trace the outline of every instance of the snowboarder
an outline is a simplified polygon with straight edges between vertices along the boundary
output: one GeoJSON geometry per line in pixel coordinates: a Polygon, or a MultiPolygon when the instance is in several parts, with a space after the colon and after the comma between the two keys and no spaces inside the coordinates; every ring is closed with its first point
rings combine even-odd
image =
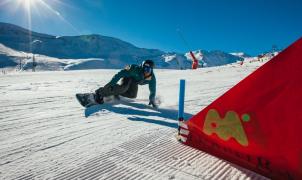
{"type": "MultiPolygon", "coordinates": [[[[141,65],[132,64],[127,66],[115,75],[114,76],[109,83],[107,83],[104,87],[100,87],[100,88],[96,90],[92,97],[95,102],[99,104],[104,104],[104,97],[113,96],[117,99],[121,96],[129,98],[136,98],[138,90],[138,85],[143,85],[148,84],[150,92],[149,99],[149,104],[154,108],[158,108],[155,102],[156,86],[156,79],[153,70],[154,66],[154,62],[151,60],[144,60],[141,65]],[[117,82],[122,79],[120,84],[117,82]]],[[[90,104],[91,100],[87,100],[90,102],[84,102],[83,106],[89,107],[91,103],[90,104]]],[[[90,99],[92,98],[87,98],[90,99]]]]}

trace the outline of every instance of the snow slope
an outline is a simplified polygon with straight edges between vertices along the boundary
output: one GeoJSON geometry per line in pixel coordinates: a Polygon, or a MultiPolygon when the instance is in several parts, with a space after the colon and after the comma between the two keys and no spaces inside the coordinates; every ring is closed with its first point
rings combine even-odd
{"type": "MultiPolygon", "coordinates": [[[[20,62],[22,63],[22,67],[21,69],[22,71],[32,69],[32,60],[33,54],[15,50],[7,47],[2,44],[0,44],[0,68],[12,68],[10,69],[20,70],[20,62]]],[[[38,64],[37,69],[39,71],[56,71],[63,70],[64,66],[68,65],[66,64],[70,64],[75,61],[73,60],[67,60],[49,57],[43,55],[35,54],[35,59],[38,64]]]]}
{"type": "Polygon", "coordinates": [[[243,58],[246,58],[251,57],[251,56],[243,52],[234,52],[229,54],[236,56],[243,58]]]}
{"type": "MultiPolygon", "coordinates": [[[[97,69],[118,69],[123,67],[127,64],[138,64],[145,59],[141,59],[138,61],[124,61],[120,59],[109,59],[97,58],[75,59],[61,59],[44,55],[38,54],[34,54],[37,64],[36,71],[49,71],[74,70],[97,69]]],[[[0,43],[0,68],[6,68],[8,67],[16,69],[20,69],[20,61],[22,64],[22,70],[31,70],[32,66],[32,62],[33,54],[28,52],[18,51],[10,48],[0,43]]],[[[192,61],[191,56],[187,53],[184,55],[177,53],[168,53],[161,56],[152,58],[156,63],[156,68],[173,69],[190,69],[192,61]]],[[[214,51],[208,52],[204,55],[199,51],[194,51],[196,58],[202,62],[203,56],[206,62],[211,61],[207,66],[221,65],[235,62],[241,59],[223,52],[218,53],[214,51]]]]}
{"type": "Polygon", "coordinates": [[[246,63],[242,66],[235,64],[225,66],[193,70],[156,70],[158,86],[157,94],[161,102],[159,110],[150,109],[147,105],[149,92],[147,86],[140,86],[138,97],[134,100],[123,99],[119,102],[113,102],[103,105],[101,109],[87,118],[84,117],[84,110],[75,99],[74,95],[78,92],[90,92],[107,82],[118,71],[112,70],[66,71],[54,72],[17,72],[0,76],[0,179],[121,179],[212,179],[267,179],[255,173],[187,146],[181,144],[175,140],[175,136],[177,125],[178,84],[181,77],[186,79],[185,119],[187,119],[198,112],[250,73],[260,66],[260,62],[246,63]]]}
{"type": "MultiPolygon", "coordinates": [[[[38,54],[34,54],[35,60],[37,64],[36,71],[53,71],[72,70],[95,69],[101,69],[116,68],[120,66],[116,64],[111,64],[103,59],[98,58],[76,59],[60,59],[43,55],[38,54]]],[[[15,50],[7,47],[0,43],[0,68],[9,68],[14,69],[20,71],[20,62],[22,63],[21,67],[21,71],[31,71],[32,67],[32,62],[33,54],[15,50]]]]}

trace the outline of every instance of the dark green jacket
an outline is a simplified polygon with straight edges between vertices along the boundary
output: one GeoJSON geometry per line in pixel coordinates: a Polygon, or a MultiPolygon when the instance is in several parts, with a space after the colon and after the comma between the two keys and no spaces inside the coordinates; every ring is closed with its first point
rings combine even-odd
{"type": "Polygon", "coordinates": [[[116,74],[109,83],[111,84],[109,85],[115,85],[121,78],[128,77],[133,78],[137,84],[142,85],[149,84],[149,88],[150,92],[149,100],[154,100],[156,93],[156,79],[154,74],[152,71],[152,75],[146,79],[145,80],[144,75],[143,68],[140,66],[133,64],[134,65],[127,66],[127,67],[116,74]]]}

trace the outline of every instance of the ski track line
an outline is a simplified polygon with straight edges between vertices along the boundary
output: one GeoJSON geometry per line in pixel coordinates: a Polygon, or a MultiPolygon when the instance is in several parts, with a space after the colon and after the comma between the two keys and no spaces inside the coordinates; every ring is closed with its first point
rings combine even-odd
{"type": "MultiPolygon", "coordinates": [[[[161,153],[163,153],[160,151],[166,151],[166,152],[162,154],[166,154],[163,157],[157,156],[160,160],[164,162],[167,166],[179,169],[186,165],[188,160],[186,158],[193,156],[191,155],[196,156],[195,154],[187,153],[179,153],[182,152],[186,152],[188,149],[184,145],[180,144],[182,147],[183,148],[177,148],[177,145],[180,145],[178,144],[174,144],[173,141],[170,147],[168,146],[162,145],[161,148],[157,152],[156,150],[156,154],[161,153]],[[176,148],[177,150],[175,150],[176,148]],[[178,150],[178,152],[176,151],[178,150]],[[178,156],[180,157],[177,157],[178,156]]],[[[171,143],[170,141],[169,143],[171,143]]],[[[152,158],[152,155],[151,156],[152,158]]]]}
{"type": "MultiPolygon", "coordinates": [[[[121,158],[120,161],[124,161],[124,159],[128,159],[129,157],[128,158],[129,154],[128,156],[120,156],[125,158],[121,158]]],[[[120,153],[124,154],[126,152],[122,151],[123,152],[118,151],[116,152],[120,152],[117,154],[122,154],[120,153]]],[[[98,167],[91,167],[90,169],[92,170],[98,167]]],[[[84,173],[79,173],[82,174],[84,173]]],[[[127,153],[128,153],[128,152],[127,151],[127,153]]],[[[110,157],[109,156],[109,158],[110,158],[110,157]]],[[[89,170],[89,169],[88,168],[88,170],[89,170]]],[[[88,173],[89,175],[89,172],[88,173]]]]}
{"type": "MultiPolygon", "coordinates": [[[[193,152],[188,151],[190,152],[187,151],[183,151],[186,152],[189,154],[193,152]]],[[[184,160],[186,160],[186,156],[185,158],[183,157],[182,157],[179,159],[184,158],[184,160]]],[[[201,159],[201,161],[202,161],[202,160],[201,159]]],[[[212,166],[212,165],[211,164],[211,166],[212,166]]]]}
{"type": "MultiPolygon", "coordinates": [[[[79,126],[83,124],[75,124],[77,125],[71,124],[73,125],[66,126],[62,128],[59,126],[54,126],[55,129],[60,128],[66,131],[66,130],[78,127],[79,126]]],[[[45,125],[47,126],[40,126],[40,129],[36,130],[38,131],[37,132],[41,133],[41,130],[42,130],[46,129],[45,130],[49,129],[49,125],[45,125]],[[45,129],[41,129],[42,128],[43,128],[45,129]]],[[[32,133],[31,131],[34,129],[37,129],[37,126],[33,126],[30,128],[25,130],[29,131],[29,134],[33,134],[32,133]]],[[[73,133],[69,131],[68,132],[64,132],[65,134],[70,135],[69,133],[73,133]]],[[[75,132],[79,132],[78,128],[77,130],[73,131],[75,132]]],[[[24,134],[24,132],[20,133],[24,135],[28,135],[26,134],[24,134]]],[[[87,130],[87,128],[83,129],[86,130],[87,130]]],[[[24,140],[23,138],[22,142],[24,140]]],[[[94,127],[97,128],[99,127],[94,127]]],[[[19,135],[20,135],[20,134],[16,134],[19,135]]],[[[60,120],[59,122],[61,122],[60,120]]],[[[55,125],[57,125],[56,123],[55,125]]]]}
{"type": "MultiPolygon", "coordinates": [[[[26,130],[27,127],[31,127],[34,125],[39,125],[39,123],[41,127],[53,124],[52,120],[58,120],[58,122],[64,123],[62,120],[62,118],[69,117],[67,118],[76,117],[80,114],[71,113],[73,114],[68,114],[57,116],[50,117],[50,116],[45,117],[41,118],[33,119],[35,120],[26,121],[26,119],[30,119],[30,117],[22,119],[22,120],[24,120],[19,123],[14,123],[2,125],[7,129],[0,129],[0,131],[4,131],[20,129],[26,130]],[[48,124],[43,124],[48,122],[52,122],[48,124]],[[6,127],[7,126],[9,127],[6,127]]],[[[38,126],[34,127],[36,128],[40,127],[38,126]]]]}
{"type": "MultiPolygon", "coordinates": [[[[13,155],[19,154],[22,155],[22,156],[13,160],[9,160],[9,161],[3,164],[0,164],[0,166],[10,163],[14,162],[15,161],[24,158],[22,157],[30,156],[31,153],[32,154],[42,151],[59,146],[72,141],[80,138],[91,134],[94,133],[93,131],[92,133],[88,133],[78,136],[61,141],[56,141],[55,143],[51,144],[51,143],[45,147],[37,148],[34,147],[39,147],[40,144],[39,143],[34,143],[28,146],[29,145],[24,146],[20,148],[16,149],[15,148],[15,152],[11,152],[10,154],[2,155],[0,158],[0,159],[4,159],[9,157],[13,155]],[[25,152],[28,152],[29,149],[30,154],[27,153],[25,152]],[[36,146],[32,147],[32,145],[36,145],[36,146]],[[21,149],[18,151],[16,150],[21,149]],[[39,144],[37,145],[35,144],[39,144]],[[26,155],[23,155],[24,154],[26,155]]],[[[14,151],[14,150],[10,150],[13,151],[14,151]]]]}
{"type": "Polygon", "coordinates": [[[83,168],[81,168],[67,172],[65,172],[54,178],[59,180],[62,179],[62,180],[66,179],[73,179],[81,177],[79,176],[84,176],[94,171],[96,167],[102,171],[104,173],[107,171],[111,170],[115,167],[114,163],[113,165],[111,164],[101,163],[101,162],[114,156],[120,153],[121,152],[116,151],[112,150],[114,151],[110,151],[94,159],[91,160],[93,161],[87,161],[89,162],[85,164],[84,163],[83,168]],[[100,164],[100,166],[97,165],[100,164]]]}
{"type": "Polygon", "coordinates": [[[44,124],[40,122],[27,124],[22,127],[22,123],[19,127],[13,127],[3,130],[0,130],[0,132],[2,131],[6,134],[5,135],[1,137],[5,137],[3,138],[19,136],[21,137],[28,134],[32,134],[35,132],[39,132],[44,130],[48,130],[52,128],[55,128],[60,127],[60,126],[65,124],[64,122],[60,121],[52,122],[51,124],[50,120],[58,119],[62,118],[63,117],[59,117],[55,118],[47,119],[50,121],[46,121],[50,123],[46,124],[44,124]],[[12,131],[9,131],[10,130],[12,131]]]}
{"type": "MultiPolygon", "coordinates": [[[[137,175],[139,174],[138,173],[136,169],[132,170],[128,168],[123,168],[123,164],[127,163],[126,167],[129,167],[129,164],[134,164],[138,164],[139,167],[145,163],[147,167],[150,164],[146,164],[146,160],[142,161],[141,162],[141,158],[137,158],[136,156],[140,157],[142,156],[135,152],[134,156],[133,156],[126,161],[123,159],[120,161],[115,161],[116,164],[121,163],[122,163],[121,168],[118,168],[118,172],[116,168],[115,168],[114,172],[111,173],[106,175],[102,170],[98,171],[93,174],[93,176],[89,176],[90,172],[96,170],[94,169],[98,169],[98,167],[91,167],[88,172],[86,172],[84,177],[82,176],[76,178],[82,179],[93,178],[91,179],[97,178],[101,178],[98,176],[101,176],[108,177],[104,179],[107,179],[111,177],[112,177],[112,179],[118,178],[127,179],[134,176],[140,177],[143,176],[147,176],[142,174],[137,175]],[[88,173],[88,178],[87,176],[88,173]]],[[[151,165],[151,169],[155,170],[155,172],[163,174],[159,177],[163,177],[165,174],[167,178],[169,174],[174,174],[178,172],[179,168],[172,167],[164,165],[166,164],[167,159],[163,160],[163,162],[161,162],[160,161],[161,166],[156,165],[152,166],[154,162],[154,158],[151,158],[152,159],[148,161],[151,165]]],[[[193,175],[190,175],[192,177],[189,179],[193,179],[198,178],[193,175]]],[[[118,147],[121,148],[125,147],[125,144],[123,144],[118,147]]],[[[122,152],[128,153],[130,152],[124,152],[127,150],[125,148],[122,152]]],[[[79,172],[77,173],[84,175],[83,173],[79,172]]],[[[160,159],[160,156],[155,159],[160,159]]],[[[184,173],[188,175],[190,174],[184,173]]],[[[150,158],[146,158],[149,159],[151,159],[150,158]]],[[[174,150],[174,145],[173,148],[174,150]]],[[[158,163],[159,163],[159,162],[155,162],[158,163]]]]}
{"type": "MultiPolygon", "coordinates": [[[[113,179],[121,179],[121,173],[124,177],[124,179],[127,179],[126,176],[127,175],[122,173],[126,171],[127,171],[127,174],[130,174],[131,173],[131,169],[130,172],[127,168],[123,167],[119,167],[119,168],[114,170],[114,174],[112,174],[112,176],[107,177],[108,180],[113,179]]],[[[96,172],[95,170],[94,174],[93,172],[91,177],[90,175],[92,174],[90,174],[87,176],[81,177],[81,179],[88,179],[86,180],[96,179],[103,174],[102,171],[97,170],[96,172]]]]}
{"type": "MultiPolygon", "coordinates": [[[[100,163],[97,163],[98,160],[96,160],[96,163],[91,165],[93,166],[89,168],[90,169],[85,168],[80,171],[75,171],[76,173],[82,175],[80,176],[75,175],[77,174],[71,173],[75,176],[65,176],[60,179],[82,179],[93,178],[91,179],[104,177],[104,179],[107,179],[113,175],[117,173],[114,169],[118,168],[111,163],[110,164],[108,168],[104,168],[109,165],[101,166],[92,167],[100,163]],[[107,172],[111,172],[110,171],[114,170],[113,174],[106,174],[107,172]],[[90,173],[93,172],[92,174],[90,173]]],[[[151,169],[155,169],[157,173],[165,173],[159,177],[161,177],[162,177],[166,174],[171,174],[176,173],[180,170],[177,168],[173,168],[175,169],[173,170],[168,170],[164,168],[172,168],[174,167],[165,167],[162,163],[160,166],[156,165],[155,166],[151,166],[151,169]]],[[[126,175],[130,173],[128,168],[120,169],[119,167],[119,172],[123,173],[119,176],[122,179],[126,179],[131,178],[126,175]]],[[[136,170],[132,170],[130,174],[132,177],[135,176],[140,177],[137,179],[141,179],[143,177],[150,177],[152,176],[140,175],[136,174],[136,170]]],[[[146,165],[150,164],[154,164],[154,162],[153,157],[149,162],[144,159],[141,163],[142,164],[146,164],[146,165]]],[[[129,159],[126,164],[128,164],[132,162],[140,161],[140,158],[132,157],[134,158],[129,159]]],[[[119,162],[124,162],[123,164],[125,164],[124,160],[123,158],[119,161],[115,161],[115,164],[119,162]]],[[[112,153],[111,155],[107,156],[108,158],[112,158],[112,153]]],[[[103,158],[99,158],[99,159],[103,159],[103,161],[105,161],[103,156],[103,158]]],[[[123,148],[126,145],[122,145],[123,148]]],[[[193,179],[194,176],[189,179],[193,179]]],[[[155,179],[158,178],[156,175],[155,179]]],[[[198,176],[199,180],[201,177],[198,176]]],[[[122,157],[125,157],[124,154],[122,157]]],[[[165,163],[165,159],[163,163],[165,163]]],[[[130,152],[125,152],[128,153],[130,152]]],[[[157,161],[156,164],[158,163],[157,161]]]]}
{"type": "MultiPolygon", "coordinates": [[[[14,101],[14,102],[12,105],[11,102],[5,106],[0,107],[1,109],[5,109],[5,111],[1,111],[1,113],[8,112],[12,111],[25,110],[29,108],[33,109],[36,108],[41,108],[41,104],[43,105],[53,103],[61,104],[60,103],[64,102],[66,102],[66,100],[71,100],[71,97],[67,97],[55,99],[57,97],[55,97],[51,99],[48,97],[44,99],[42,98],[39,99],[40,100],[42,101],[36,101],[37,99],[31,100],[30,101],[26,100],[22,100],[21,102],[26,101],[29,103],[21,103],[17,101],[14,101]],[[16,109],[21,107],[25,107],[24,108],[18,109],[16,109]]],[[[5,103],[3,102],[1,102],[0,100],[1,103],[5,103]]],[[[73,101],[68,101],[71,102],[73,101]]]]}
{"type": "MultiPolygon", "coordinates": [[[[142,156],[141,155],[137,157],[134,157],[127,162],[136,162],[138,161],[140,165],[139,166],[141,166],[143,164],[145,164],[146,159],[149,159],[151,165],[152,164],[155,162],[159,164],[152,166],[151,166],[153,170],[157,173],[162,173],[163,175],[168,172],[170,168],[170,172],[178,171],[180,170],[174,167],[171,167],[167,165],[167,160],[165,159],[163,159],[159,156],[154,156],[157,158],[155,159],[152,157],[146,156],[148,157],[142,156]],[[144,161],[142,163],[141,159],[143,158],[137,158],[139,157],[143,157],[144,161]]],[[[164,150],[162,151],[166,151],[168,150],[164,150]]],[[[148,151],[150,150],[149,148],[148,151]]],[[[149,167],[144,167],[147,168],[149,167]]],[[[138,153],[137,155],[139,155],[138,153]]],[[[169,157],[168,159],[170,159],[169,157]]]]}
{"type": "MultiPolygon", "coordinates": [[[[86,131],[91,130],[102,131],[104,129],[111,128],[109,127],[114,127],[114,125],[106,126],[103,125],[99,127],[97,126],[87,127],[84,129],[78,130],[80,129],[76,129],[72,131],[65,131],[69,128],[64,128],[63,134],[59,135],[55,134],[57,135],[50,137],[45,140],[39,140],[35,142],[32,142],[33,137],[29,137],[28,140],[31,141],[31,144],[27,144],[26,146],[23,146],[17,149],[10,149],[12,147],[10,146],[7,148],[8,149],[11,151],[20,150],[18,149],[23,149],[25,147],[29,147],[35,144],[40,144],[44,142],[50,143],[51,142],[50,140],[54,139],[54,141],[59,141],[69,137],[73,135],[79,135],[83,132],[88,132],[86,131]]],[[[19,142],[23,142],[27,140],[28,139],[23,139],[21,140],[13,143],[18,144],[19,142]]],[[[72,125],[69,129],[74,128],[72,125]]],[[[1,148],[0,151],[2,151],[5,149],[1,148]]],[[[108,124],[110,124],[109,122],[108,124]]]]}
{"type": "MultiPolygon", "coordinates": [[[[44,169],[42,169],[39,171],[38,171],[34,173],[38,175],[35,176],[35,179],[46,179],[42,177],[47,176],[49,175],[46,173],[44,173],[50,170],[54,170],[51,172],[58,172],[56,173],[60,172],[60,171],[65,169],[65,170],[69,168],[62,168],[58,169],[58,167],[54,167],[50,166],[51,167],[44,167],[44,169]]],[[[78,162],[82,162],[85,161],[85,158],[80,158],[80,159],[76,156],[72,156],[71,158],[75,160],[78,160],[78,162]]],[[[27,175],[23,175],[21,176],[17,176],[20,177],[25,176],[27,175]]],[[[72,163],[75,161],[71,162],[72,163]]],[[[22,179],[24,178],[19,178],[22,179]]],[[[27,172],[26,174],[28,174],[27,172]]]]}
{"type": "MultiPolygon", "coordinates": [[[[126,119],[141,116],[129,114],[124,115],[108,111],[100,111],[86,119],[83,114],[83,110],[72,96],[63,91],[67,96],[53,96],[34,98],[35,93],[31,94],[22,101],[11,101],[5,106],[0,106],[0,135],[5,141],[1,143],[0,153],[8,155],[3,159],[15,161],[0,165],[0,175],[6,175],[7,178],[20,179],[107,179],[192,179],[266,179],[254,173],[182,144],[175,140],[176,129],[145,122],[136,122],[126,119]],[[17,171],[11,168],[18,164],[26,166],[21,170],[17,171]],[[12,173],[4,173],[6,169],[12,173]],[[44,154],[51,154],[43,158],[44,154]],[[91,150],[88,148],[96,148],[91,150]]],[[[47,82],[47,79],[42,82],[17,85],[8,88],[13,89],[12,97],[19,89],[23,90],[34,89],[38,86],[42,88],[38,93],[46,93],[45,88],[49,88],[59,93],[55,86],[63,84],[60,88],[74,88],[78,83],[87,90],[99,83],[96,77],[88,78],[75,81],[56,79],[61,77],[54,77],[55,81],[47,82]]],[[[210,88],[200,90],[193,82],[192,89],[196,94],[204,93],[196,98],[203,98],[201,102],[196,101],[194,96],[188,97],[187,106],[192,108],[198,104],[205,104],[214,100],[214,96],[227,90],[242,76],[242,72],[232,72],[230,83],[224,82],[225,86],[217,86],[220,81],[215,81],[213,85],[206,81],[205,84],[210,88]]],[[[159,116],[158,121],[171,122],[170,120],[159,116]]],[[[74,75],[68,74],[64,79],[74,79],[74,75]]],[[[30,75],[34,77],[27,77],[26,81],[31,82],[36,75],[30,75]]],[[[213,69],[213,71],[222,72],[227,69],[213,69]]],[[[136,101],[145,103],[145,99],[136,101]]],[[[19,77],[12,76],[12,80],[19,77]]],[[[48,74],[42,77],[49,78],[48,74]]],[[[6,102],[0,100],[0,104],[6,102]]],[[[2,163],[3,156],[0,157],[2,163]]]]}
{"type": "MultiPolygon", "coordinates": [[[[57,112],[57,110],[62,111],[64,110],[64,107],[58,106],[52,106],[54,107],[49,106],[44,108],[38,107],[34,109],[33,108],[29,108],[31,114],[29,115],[28,113],[29,111],[25,109],[23,111],[23,109],[19,111],[13,110],[12,109],[11,112],[6,112],[1,114],[3,120],[0,121],[1,125],[2,125],[9,122],[16,122],[23,121],[23,119],[28,118],[32,118],[36,116],[42,115],[42,116],[46,114],[46,113],[50,111],[54,111],[57,112]],[[13,112],[14,112],[13,115],[10,113],[13,112]],[[9,116],[3,116],[7,114],[9,116]],[[18,117],[20,118],[15,118],[18,117]],[[52,108],[49,108],[50,107],[52,108]]],[[[79,112],[79,110],[74,110],[74,112],[79,112]]],[[[77,107],[74,107],[74,109],[77,109],[77,107]]],[[[49,114],[54,114],[50,112],[49,114]]]]}
{"type": "Polygon", "coordinates": [[[92,174],[93,173],[101,172],[104,173],[112,171],[114,168],[115,170],[115,164],[113,163],[106,163],[97,162],[96,164],[91,166],[92,167],[84,168],[87,170],[83,171],[80,171],[79,169],[79,173],[75,172],[69,174],[71,175],[65,175],[64,177],[58,178],[57,177],[54,179],[63,179],[61,180],[70,179],[86,179],[83,177],[86,177],[92,174]]]}
{"type": "MultiPolygon", "coordinates": [[[[46,117],[38,118],[28,121],[23,121],[27,118],[31,118],[31,120],[33,116],[32,115],[28,116],[28,115],[24,117],[21,116],[21,117],[13,119],[13,120],[10,119],[4,122],[2,122],[1,126],[6,126],[11,125],[11,126],[15,124],[19,124],[19,120],[22,123],[29,125],[30,125],[31,121],[32,122],[40,121],[38,122],[40,123],[44,123],[42,122],[47,121],[52,118],[58,118],[62,117],[63,118],[69,116],[82,116],[80,115],[84,113],[79,113],[79,112],[78,108],[74,108],[76,109],[72,111],[64,111],[64,113],[65,115],[58,116],[56,113],[51,113],[49,112],[50,116],[49,115],[46,117]],[[15,123],[8,123],[6,122],[11,122],[12,121],[15,123]],[[43,121],[41,121],[39,120],[45,120],[43,121]],[[70,114],[71,113],[73,114],[70,114]]],[[[56,111],[54,110],[59,109],[62,111],[62,107],[55,107],[56,109],[52,108],[48,109],[45,109],[48,111],[56,111]]],[[[42,112],[40,111],[41,116],[46,116],[46,111],[42,110],[42,112]]],[[[24,113],[21,113],[22,116],[24,113]]],[[[36,116],[38,115],[37,113],[36,116]]],[[[18,114],[17,115],[18,117],[18,114]]]]}
{"type": "MultiPolygon", "coordinates": [[[[68,111],[63,113],[59,113],[55,111],[51,111],[51,115],[47,115],[47,113],[45,112],[40,112],[40,114],[35,114],[34,116],[20,117],[20,119],[16,119],[12,121],[8,121],[5,123],[4,123],[0,125],[6,126],[10,126],[17,125],[21,124],[23,128],[23,124],[30,125],[33,123],[39,123],[41,124],[50,120],[53,119],[63,118],[71,116],[79,116],[83,113],[79,113],[79,111],[78,110],[74,110],[72,111],[68,111]],[[27,120],[28,119],[30,120],[27,120]]],[[[65,120],[59,120],[62,122],[65,120]]]]}
{"type": "MultiPolygon", "coordinates": [[[[127,171],[128,175],[129,173],[129,172],[128,168],[124,168],[124,170],[123,167],[119,168],[118,167],[117,171],[115,170],[112,175],[111,172],[109,176],[108,174],[106,179],[108,179],[109,178],[110,180],[110,177],[114,179],[118,177],[119,175],[120,177],[119,172],[127,171]]],[[[101,170],[93,176],[91,177],[92,176],[88,176],[92,179],[95,178],[99,176],[103,176],[103,175],[107,173],[105,172],[104,172],[101,170]]],[[[92,167],[91,170],[95,171],[95,169],[100,169],[97,167],[92,167]]],[[[128,159],[126,158],[128,157],[123,155],[123,157],[125,157],[124,159],[120,159],[123,160],[128,159]]],[[[87,176],[83,178],[83,179],[87,179],[87,176]]],[[[91,173],[87,172],[89,173],[85,173],[91,175],[91,173]]],[[[121,175],[124,176],[124,174],[121,175]]]]}
{"type": "Polygon", "coordinates": [[[212,180],[213,176],[213,169],[214,171],[217,167],[218,165],[219,167],[220,161],[218,160],[213,158],[210,162],[208,162],[205,164],[203,164],[207,167],[209,167],[205,170],[204,174],[205,172],[206,176],[211,178],[212,180]]]}
{"type": "Polygon", "coordinates": [[[239,179],[249,179],[249,178],[254,180],[255,179],[250,177],[252,177],[252,174],[251,173],[247,173],[247,171],[242,169],[241,170],[241,171],[236,170],[235,174],[232,174],[232,171],[235,171],[231,169],[226,169],[230,166],[225,166],[224,168],[225,170],[220,173],[216,173],[218,174],[214,175],[214,178],[221,180],[223,180],[222,177],[227,177],[229,179],[233,179],[231,180],[238,179],[237,177],[239,174],[239,179]],[[243,173],[245,174],[242,174],[243,173]]]}
{"type": "MultiPolygon", "coordinates": [[[[43,106],[30,107],[22,109],[12,109],[6,110],[2,112],[1,111],[2,119],[6,118],[15,117],[16,117],[17,114],[21,114],[28,115],[28,112],[30,112],[32,114],[50,111],[51,110],[56,110],[60,108],[61,109],[66,109],[68,108],[63,106],[58,106],[57,103],[53,105],[51,104],[43,104],[43,106]],[[14,112],[13,114],[10,112],[14,112]],[[31,111],[28,111],[29,109],[31,111]],[[5,115],[7,116],[4,116],[5,115]]],[[[68,107],[69,108],[78,108],[75,106],[70,106],[72,107],[68,107]]],[[[8,121],[3,121],[5,122],[9,121],[7,120],[8,121]]]]}
{"type": "Polygon", "coordinates": [[[213,167],[214,167],[216,168],[211,168],[211,170],[210,171],[213,178],[214,179],[218,179],[222,177],[221,175],[230,170],[229,165],[226,163],[222,161],[218,160],[217,160],[213,167]]]}
{"type": "Polygon", "coordinates": [[[34,105],[41,104],[47,102],[57,102],[55,101],[61,102],[63,100],[69,99],[73,99],[72,97],[62,96],[52,96],[48,97],[38,98],[27,100],[25,101],[28,103],[21,103],[23,102],[24,102],[24,100],[20,102],[19,102],[15,100],[15,103],[13,104],[9,104],[5,106],[0,106],[0,108],[17,107],[22,107],[30,105],[34,105]],[[41,100],[43,101],[34,102],[37,100],[41,100]],[[50,100],[49,100],[47,99],[52,99],[50,100]],[[53,99],[55,100],[51,100],[53,99]]]}
{"type": "MultiPolygon", "coordinates": [[[[74,179],[76,177],[80,176],[82,174],[81,171],[77,172],[70,173],[66,173],[68,169],[69,168],[63,168],[59,170],[63,173],[59,173],[62,175],[65,175],[60,177],[63,177],[63,180],[68,179],[74,179]]],[[[44,170],[41,170],[40,173],[40,175],[36,177],[40,178],[38,179],[43,179],[44,176],[48,174],[44,174],[44,172],[43,174],[44,170]]],[[[101,158],[96,159],[98,160],[94,159],[93,161],[97,161],[101,159],[101,158]]],[[[55,179],[61,179],[57,177],[56,177],[55,179]]],[[[77,159],[76,155],[74,158],[75,159],[77,159]]],[[[73,163],[74,163],[74,161],[70,162],[73,163]]],[[[112,155],[111,153],[109,156],[112,155]]],[[[95,162],[98,163],[100,162],[95,162]]],[[[91,163],[90,161],[89,163],[91,163]]]]}
{"type": "MultiPolygon", "coordinates": [[[[180,152],[183,152],[181,151],[187,148],[183,146],[178,147],[180,146],[176,146],[170,144],[170,148],[172,146],[176,147],[175,148],[175,149],[172,147],[171,150],[172,151],[162,152],[159,154],[159,152],[164,150],[168,148],[167,146],[169,146],[169,142],[167,141],[163,141],[162,140],[161,145],[159,148],[157,145],[155,145],[148,150],[153,150],[153,153],[149,153],[148,151],[144,151],[139,154],[141,154],[146,156],[155,157],[153,156],[161,157],[161,159],[166,159],[170,156],[179,155],[179,153],[180,152]],[[178,152],[176,151],[180,151],[178,152]]],[[[176,134],[176,130],[174,133],[176,134]]],[[[180,156],[182,155],[181,153],[180,156]]]]}
{"type": "MultiPolygon", "coordinates": [[[[13,108],[15,109],[19,107],[26,107],[24,108],[33,107],[41,107],[39,106],[35,106],[38,105],[48,103],[57,102],[59,103],[63,101],[64,102],[66,102],[66,100],[70,100],[71,103],[72,97],[67,96],[59,97],[53,96],[53,98],[49,97],[42,98],[30,99],[31,100],[25,99],[21,101],[16,100],[12,101],[10,100],[8,105],[6,101],[7,106],[0,106],[1,109],[6,109],[7,112],[7,108],[9,111],[9,108],[13,108]],[[26,103],[23,102],[26,101],[26,103]]],[[[2,103],[4,103],[4,101],[0,101],[2,103]]],[[[1,112],[5,112],[5,111],[1,111],[1,112]]],[[[21,110],[23,110],[22,108],[21,110]]]]}

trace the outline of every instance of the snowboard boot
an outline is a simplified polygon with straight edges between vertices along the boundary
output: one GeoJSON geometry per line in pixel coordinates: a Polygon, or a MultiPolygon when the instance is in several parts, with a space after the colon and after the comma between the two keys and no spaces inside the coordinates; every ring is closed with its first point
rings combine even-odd
{"type": "Polygon", "coordinates": [[[85,107],[90,107],[90,106],[98,104],[98,101],[97,103],[95,96],[97,96],[93,93],[78,93],[80,94],[76,94],[76,97],[80,104],[85,107]]]}
{"type": "Polygon", "coordinates": [[[94,105],[101,104],[97,101],[96,97],[96,94],[93,93],[89,95],[87,99],[88,103],[85,107],[86,107],[86,108],[94,105]]]}
{"type": "Polygon", "coordinates": [[[103,104],[104,102],[104,98],[98,94],[94,94],[94,98],[95,102],[99,104],[103,104]]]}
{"type": "Polygon", "coordinates": [[[80,94],[76,94],[76,97],[80,104],[85,107],[88,103],[89,105],[88,99],[87,101],[88,94],[82,94],[78,93],[80,94]]]}

